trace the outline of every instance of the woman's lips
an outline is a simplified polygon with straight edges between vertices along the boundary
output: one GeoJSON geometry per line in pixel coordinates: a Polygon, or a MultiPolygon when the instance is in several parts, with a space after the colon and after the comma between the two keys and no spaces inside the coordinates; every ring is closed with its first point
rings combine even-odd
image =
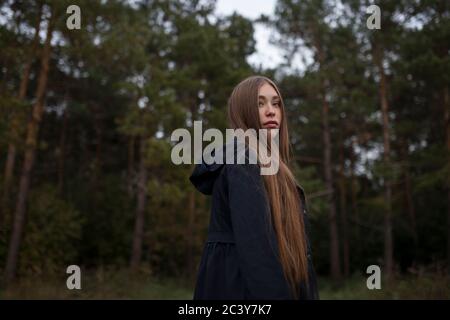
{"type": "Polygon", "coordinates": [[[266,122],[264,125],[265,128],[278,128],[278,123],[277,123],[273,121],[274,122],[270,121],[272,122],[266,122]]]}

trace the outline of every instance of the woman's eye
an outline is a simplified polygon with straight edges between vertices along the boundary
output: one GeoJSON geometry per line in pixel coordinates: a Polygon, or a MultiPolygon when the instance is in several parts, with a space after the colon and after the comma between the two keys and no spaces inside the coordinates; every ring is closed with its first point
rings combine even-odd
{"type": "Polygon", "coordinates": [[[274,105],[272,106],[279,107],[279,102],[276,102],[272,104],[274,105]]]}
{"type": "Polygon", "coordinates": [[[264,103],[263,102],[259,102],[258,106],[259,104],[259,108],[260,107],[264,106],[264,103]]]}

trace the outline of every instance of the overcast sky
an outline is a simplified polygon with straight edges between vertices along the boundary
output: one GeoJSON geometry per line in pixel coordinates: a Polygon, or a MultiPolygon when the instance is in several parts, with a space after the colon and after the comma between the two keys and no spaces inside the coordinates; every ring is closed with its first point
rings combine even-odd
{"type": "MultiPolygon", "coordinates": [[[[250,64],[258,66],[261,64],[264,68],[273,68],[278,66],[283,60],[283,51],[276,46],[269,43],[269,39],[274,37],[275,31],[260,24],[255,24],[256,53],[250,56],[248,60],[250,64]]],[[[216,11],[216,15],[229,15],[236,11],[238,13],[245,17],[253,20],[257,18],[262,14],[269,16],[272,16],[275,8],[276,0],[217,0],[216,11]]],[[[312,57],[310,52],[302,49],[293,59],[292,63],[289,66],[290,71],[297,71],[301,72],[305,70],[305,63],[302,59],[306,59],[306,63],[308,64],[312,62],[312,57]]]]}
{"type": "MultiPolygon", "coordinates": [[[[272,15],[273,13],[276,0],[217,0],[216,13],[220,15],[230,15],[235,11],[243,16],[247,18],[254,19],[258,18],[261,14],[272,15]]],[[[276,67],[282,60],[282,53],[278,48],[268,43],[272,32],[267,28],[258,24],[255,27],[255,38],[257,42],[257,52],[248,58],[250,63],[259,65],[261,63],[265,67],[276,67]]]]}

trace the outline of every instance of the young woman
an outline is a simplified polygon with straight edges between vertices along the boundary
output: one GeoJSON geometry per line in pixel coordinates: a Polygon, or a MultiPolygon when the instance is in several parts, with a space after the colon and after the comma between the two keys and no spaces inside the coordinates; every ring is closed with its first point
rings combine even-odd
{"type": "Polygon", "coordinates": [[[306,202],[303,189],[298,185],[292,173],[289,158],[289,143],[287,121],[282,98],[277,86],[268,78],[261,76],[252,76],[239,83],[234,89],[229,99],[228,114],[232,129],[268,129],[270,136],[272,129],[278,129],[279,139],[279,171],[274,175],[261,175],[259,164],[199,164],[189,179],[199,191],[212,197],[212,207],[207,239],[199,267],[194,295],[195,299],[318,299],[316,277],[311,258],[311,250],[307,233],[308,228],[306,202]]]}

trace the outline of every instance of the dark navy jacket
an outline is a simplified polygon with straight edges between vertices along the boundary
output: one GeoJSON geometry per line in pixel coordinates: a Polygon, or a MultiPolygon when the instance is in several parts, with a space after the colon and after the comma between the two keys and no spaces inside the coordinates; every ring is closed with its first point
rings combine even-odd
{"type": "MultiPolygon", "coordinates": [[[[194,300],[202,299],[228,299],[232,300],[251,299],[265,299],[284,300],[293,299],[283,272],[282,265],[278,258],[278,249],[276,235],[269,222],[270,214],[267,197],[264,191],[264,186],[259,166],[255,164],[216,164],[208,165],[203,163],[196,166],[190,178],[195,187],[204,194],[212,196],[212,206],[207,241],[204,247],[198,271],[194,295],[194,300]]],[[[304,282],[300,284],[300,299],[318,299],[316,276],[311,258],[311,250],[308,238],[309,279],[307,289],[304,282]]],[[[306,229],[309,234],[309,224],[307,218],[306,200],[302,188],[298,187],[303,204],[306,229]]]]}

